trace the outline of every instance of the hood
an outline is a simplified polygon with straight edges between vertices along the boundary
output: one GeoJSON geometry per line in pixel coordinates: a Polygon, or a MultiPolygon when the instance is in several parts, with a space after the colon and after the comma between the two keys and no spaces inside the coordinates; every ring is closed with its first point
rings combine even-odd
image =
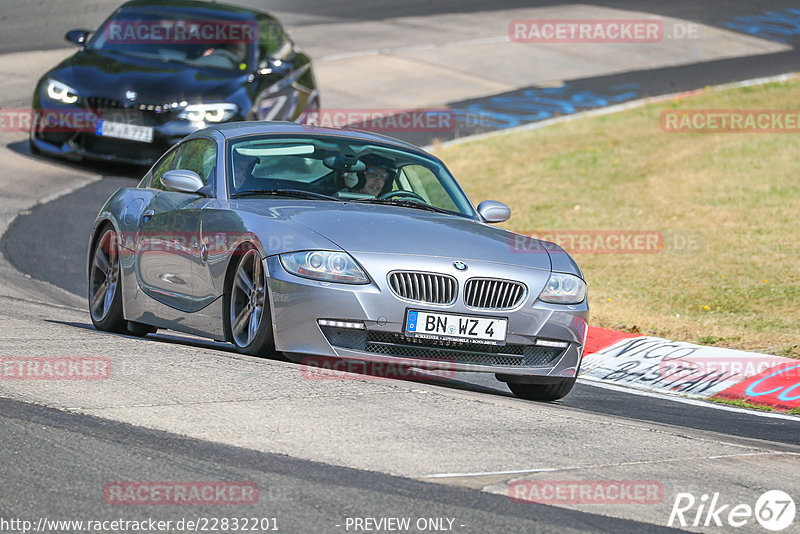
{"type": "Polygon", "coordinates": [[[247,76],[238,72],[216,69],[191,67],[185,64],[103,51],[87,50],[81,51],[66,59],[48,74],[74,88],[83,96],[92,96],[124,101],[126,91],[132,90],[137,93],[136,102],[152,104],[186,101],[190,102],[205,101],[224,101],[242,85],[247,76]]]}
{"type": "Polygon", "coordinates": [[[281,219],[312,231],[351,253],[379,253],[434,256],[457,260],[473,260],[493,262],[546,270],[551,268],[550,257],[542,242],[470,219],[403,207],[321,201],[295,201],[291,207],[279,201],[249,199],[238,201],[238,209],[261,214],[272,219],[281,219]],[[519,237],[527,240],[524,247],[518,246],[519,237]]]}

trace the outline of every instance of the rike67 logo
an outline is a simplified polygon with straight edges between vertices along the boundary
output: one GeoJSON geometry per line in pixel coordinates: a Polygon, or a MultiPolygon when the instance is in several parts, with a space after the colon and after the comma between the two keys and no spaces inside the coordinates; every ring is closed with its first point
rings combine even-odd
{"type": "Polygon", "coordinates": [[[735,504],[724,502],[717,491],[712,495],[704,494],[698,499],[691,493],[677,493],[667,524],[667,526],[694,527],[714,527],[739,528],[752,523],[754,519],[764,529],[775,532],[783,531],[793,524],[796,512],[794,500],[786,492],[779,490],[771,490],[762,494],[756,501],[754,506],[745,503],[735,504]]]}

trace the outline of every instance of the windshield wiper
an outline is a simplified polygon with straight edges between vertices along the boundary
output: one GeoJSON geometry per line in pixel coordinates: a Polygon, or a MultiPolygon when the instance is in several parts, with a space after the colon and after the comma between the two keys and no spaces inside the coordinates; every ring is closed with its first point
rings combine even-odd
{"type": "Polygon", "coordinates": [[[419,201],[399,199],[396,198],[392,199],[372,198],[370,199],[358,199],[353,201],[356,202],[382,204],[407,207],[431,211],[451,215],[457,215],[457,213],[430,205],[419,201]]]}
{"type": "Polygon", "coordinates": [[[338,201],[339,199],[330,196],[315,192],[292,189],[270,189],[266,190],[253,190],[237,192],[232,194],[230,198],[240,198],[252,196],[282,196],[295,198],[314,199],[333,201],[338,201]]]}

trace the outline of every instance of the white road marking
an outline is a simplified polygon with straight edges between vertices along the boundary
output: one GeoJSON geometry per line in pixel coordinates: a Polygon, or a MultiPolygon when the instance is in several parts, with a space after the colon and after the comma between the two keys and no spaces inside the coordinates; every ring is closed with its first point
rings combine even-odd
{"type": "Polygon", "coordinates": [[[762,452],[758,452],[724,455],[706,456],[687,458],[674,458],[655,460],[636,461],[616,463],[587,465],[581,466],[571,466],[556,468],[544,468],[504,471],[460,473],[441,473],[419,476],[420,479],[455,478],[464,477],[489,476],[497,475],[532,474],[544,472],[550,472],[592,469],[648,464],[691,461],[700,460],[710,460],[734,458],[751,456],[774,455],[781,455],[800,456],[800,453],[780,451],[766,451],[762,452]]]}

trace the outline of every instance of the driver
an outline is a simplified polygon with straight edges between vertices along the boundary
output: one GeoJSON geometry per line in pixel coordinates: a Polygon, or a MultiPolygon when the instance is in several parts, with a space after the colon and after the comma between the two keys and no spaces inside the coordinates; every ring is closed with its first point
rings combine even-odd
{"type": "Polygon", "coordinates": [[[396,173],[391,161],[386,158],[379,156],[369,155],[361,159],[366,165],[366,170],[354,173],[357,180],[354,184],[351,177],[345,179],[351,183],[346,183],[349,187],[351,192],[355,193],[366,194],[371,196],[378,197],[391,190],[393,180],[396,173]]]}
{"type": "Polygon", "coordinates": [[[260,158],[253,156],[249,156],[242,154],[235,150],[233,155],[234,187],[235,190],[241,190],[246,182],[252,182],[253,178],[252,174],[260,158]]]}

